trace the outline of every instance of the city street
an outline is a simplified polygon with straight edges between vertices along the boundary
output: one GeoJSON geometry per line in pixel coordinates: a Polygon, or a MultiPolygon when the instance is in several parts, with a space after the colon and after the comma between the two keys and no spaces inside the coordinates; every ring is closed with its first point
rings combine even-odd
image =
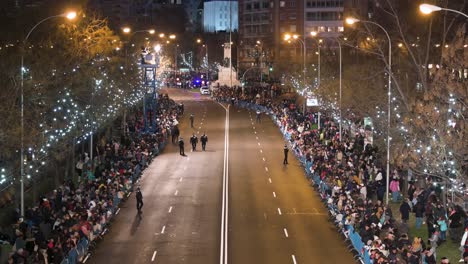
{"type": "Polygon", "coordinates": [[[255,114],[235,107],[229,110],[230,120],[226,122],[226,109],[206,96],[201,96],[196,92],[186,92],[170,88],[162,93],[168,92],[171,98],[184,103],[185,113],[181,122],[181,135],[184,139],[186,157],[180,156],[176,145],[169,144],[161,154],[144,172],[141,183],[144,205],[141,217],[136,212],[134,195],[131,196],[117,216],[109,232],[87,262],[92,263],[103,263],[107,261],[125,263],[221,263],[225,260],[230,263],[353,263],[352,255],[347,251],[341,237],[327,220],[326,210],[304,177],[303,169],[290,152],[289,166],[282,165],[284,142],[280,132],[268,117],[264,116],[261,124],[255,124],[255,114]],[[200,138],[205,131],[209,138],[206,152],[202,152],[200,143],[195,153],[190,151],[189,138],[193,132],[200,138]],[[223,201],[223,179],[227,181],[227,202],[223,201]],[[190,128],[188,117],[192,112],[195,116],[194,129],[190,128]],[[224,157],[228,158],[228,170],[224,173],[224,157]],[[225,212],[228,221],[222,221],[225,212]],[[228,124],[229,134],[224,130],[228,124]],[[229,144],[225,144],[225,139],[229,139],[229,144]],[[225,224],[228,232],[223,231],[225,224]],[[225,154],[225,145],[229,151],[225,154]]]}

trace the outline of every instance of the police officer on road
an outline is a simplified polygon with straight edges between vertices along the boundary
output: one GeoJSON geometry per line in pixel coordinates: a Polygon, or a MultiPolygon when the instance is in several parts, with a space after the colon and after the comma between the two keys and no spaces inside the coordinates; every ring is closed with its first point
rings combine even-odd
{"type": "Polygon", "coordinates": [[[137,208],[138,213],[141,213],[141,209],[143,206],[143,198],[142,193],[139,187],[138,186],[136,194],[137,208]]]}
{"type": "Polygon", "coordinates": [[[258,110],[256,112],[256,123],[261,123],[261,112],[262,111],[258,110]]]}
{"type": "Polygon", "coordinates": [[[191,127],[192,129],[193,127],[194,119],[194,115],[195,114],[191,113],[190,118],[189,116],[191,127]]]}
{"type": "Polygon", "coordinates": [[[206,145],[207,141],[208,143],[208,138],[205,133],[201,136],[202,150],[205,151],[206,145]]]}
{"type": "Polygon", "coordinates": [[[184,149],[184,142],[182,137],[180,137],[179,140],[178,144],[179,142],[180,155],[185,156],[184,149]]]}
{"type": "Polygon", "coordinates": [[[284,165],[288,164],[288,154],[289,150],[287,146],[288,145],[284,145],[284,158],[283,163],[284,165]]]}
{"type": "Polygon", "coordinates": [[[198,138],[194,133],[190,139],[190,142],[192,146],[192,151],[195,151],[196,150],[196,146],[198,142],[198,138]]]}

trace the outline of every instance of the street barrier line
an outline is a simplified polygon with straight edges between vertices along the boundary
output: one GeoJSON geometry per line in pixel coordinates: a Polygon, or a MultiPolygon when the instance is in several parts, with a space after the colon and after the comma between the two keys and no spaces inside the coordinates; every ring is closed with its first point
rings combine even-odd
{"type": "Polygon", "coordinates": [[[221,217],[220,252],[220,264],[224,264],[227,263],[227,187],[228,161],[228,147],[229,113],[229,105],[227,109],[225,106],[218,102],[218,104],[224,108],[226,112],[225,123],[225,136],[224,149],[223,179],[222,183],[223,187],[222,196],[222,212],[221,217]]]}
{"type": "Polygon", "coordinates": [[[226,199],[226,203],[225,224],[225,246],[224,244],[225,252],[224,256],[225,258],[225,262],[223,263],[227,264],[228,262],[228,258],[227,260],[228,254],[228,221],[229,195],[228,197],[229,189],[229,143],[230,131],[229,133],[230,126],[230,122],[229,118],[230,114],[229,110],[229,106],[228,104],[227,119],[227,127],[226,132],[227,130],[227,137],[226,144],[227,148],[226,155],[227,156],[226,161],[226,193],[225,195],[226,199]]]}

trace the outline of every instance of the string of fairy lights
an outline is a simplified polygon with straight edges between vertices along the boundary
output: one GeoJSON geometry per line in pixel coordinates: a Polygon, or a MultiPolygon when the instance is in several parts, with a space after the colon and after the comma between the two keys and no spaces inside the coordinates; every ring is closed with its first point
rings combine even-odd
{"type": "MultiPolygon", "coordinates": [[[[25,166],[25,175],[27,180],[33,180],[35,175],[41,173],[41,168],[47,165],[47,161],[50,157],[51,151],[55,150],[62,144],[68,144],[73,140],[77,145],[89,139],[89,137],[108,122],[112,120],[124,109],[133,107],[139,104],[142,100],[144,96],[144,89],[141,89],[141,83],[127,90],[119,88],[119,84],[114,79],[110,78],[107,70],[102,66],[98,68],[102,73],[100,79],[95,79],[94,84],[90,89],[92,99],[89,102],[81,103],[76,99],[78,95],[74,94],[72,89],[65,87],[58,93],[58,97],[54,104],[46,110],[40,113],[41,121],[37,125],[38,130],[42,132],[42,138],[38,139],[35,145],[26,147],[26,154],[24,162],[25,166]]],[[[4,167],[0,169],[0,191],[15,183],[14,168],[4,167]]],[[[75,73],[81,69],[78,65],[67,72],[63,75],[75,73]]],[[[102,58],[96,58],[95,62],[102,62],[102,58]]],[[[56,75],[58,71],[52,70],[51,75],[56,75]]],[[[28,74],[29,70],[25,68],[25,73],[28,74]]],[[[5,48],[15,46],[9,44],[5,48]]],[[[159,86],[161,82],[158,80],[157,85],[159,86]]],[[[120,69],[124,69],[122,65],[120,69]]]]}

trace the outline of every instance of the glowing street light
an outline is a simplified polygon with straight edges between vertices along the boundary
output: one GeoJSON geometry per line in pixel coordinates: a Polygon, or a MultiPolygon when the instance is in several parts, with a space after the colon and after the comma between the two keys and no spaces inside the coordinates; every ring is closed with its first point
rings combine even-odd
{"type": "Polygon", "coordinates": [[[124,27],[122,30],[123,32],[127,34],[131,32],[131,28],[129,27],[124,27]]]}
{"type": "Polygon", "coordinates": [[[171,39],[176,39],[176,35],[172,34],[168,37],[171,39]]]}
{"type": "Polygon", "coordinates": [[[70,20],[74,20],[76,18],[77,14],[76,12],[72,11],[67,13],[66,14],[66,18],[70,20]]]}
{"type": "Polygon", "coordinates": [[[453,12],[464,16],[468,19],[468,15],[457,10],[445,8],[440,7],[435,5],[427,4],[422,4],[419,6],[420,12],[427,15],[433,13],[431,12],[435,12],[443,10],[453,12]]]}
{"type": "Polygon", "coordinates": [[[429,14],[433,12],[442,10],[443,9],[439,7],[434,5],[428,4],[421,4],[419,7],[420,11],[424,14],[429,14]]]}
{"type": "Polygon", "coordinates": [[[159,36],[160,38],[164,38],[165,36],[165,34],[164,33],[160,33],[159,36]]]}
{"type": "Polygon", "coordinates": [[[315,31],[314,31],[310,32],[310,33],[312,37],[316,37],[318,33],[315,31]]]}
{"type": "Polygon", "coordinates": [[[151,29],[147,31],[149,32],[147,33],[151,34],[155,34],[155,30],[153,29],[151,29]]]}

